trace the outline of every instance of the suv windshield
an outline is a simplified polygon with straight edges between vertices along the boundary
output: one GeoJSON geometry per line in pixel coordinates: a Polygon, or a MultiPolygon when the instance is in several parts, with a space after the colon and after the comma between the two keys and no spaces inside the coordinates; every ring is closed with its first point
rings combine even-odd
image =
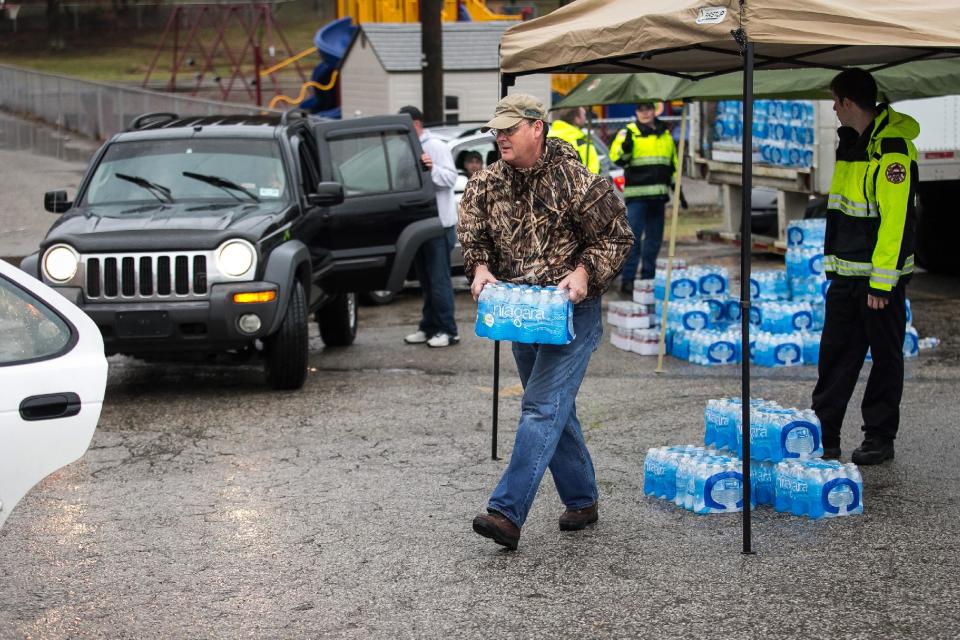
{"type": "Polygon", "coordinates": [[[85,205],[177,203],[277,201],[287,199],[288,189],[279,147],[274,140],[228,139],[194,139],[148,140],[113,143],[107,150],[91,179],[83,200],[85,205]]]}

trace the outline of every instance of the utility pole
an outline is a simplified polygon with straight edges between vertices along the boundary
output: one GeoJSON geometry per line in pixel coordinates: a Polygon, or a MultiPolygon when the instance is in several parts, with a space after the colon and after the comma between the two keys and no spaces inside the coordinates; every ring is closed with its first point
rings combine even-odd
{"type": "Polygon", "coordinates": [[[443,0],[420,0],[422,68],[422,108],[425,125],[442,124],[444,120],[443,107],[443,78],[441,10],[443,5],[443,0]]]}

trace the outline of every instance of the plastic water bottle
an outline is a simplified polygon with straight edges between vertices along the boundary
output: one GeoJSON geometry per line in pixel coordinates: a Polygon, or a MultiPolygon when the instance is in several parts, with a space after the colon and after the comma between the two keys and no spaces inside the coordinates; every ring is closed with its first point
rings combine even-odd
{"type": "Polygon", "coordinates": [[[475,325],[475,332],[478,337],[489,337],[491,329],[494,323],[494,316],[492,312],[492,302],[495,285],[488,283],[484,285],[478,298],[478,304],[477,317],[475,325]]]}
{"type": "Polygon", "coordinates": [[[757,505],[768,505],[772,506],[774,503],[775,485],[774,473],[775,463],[768,461],[751,460],[751,501],[757,505]]]}

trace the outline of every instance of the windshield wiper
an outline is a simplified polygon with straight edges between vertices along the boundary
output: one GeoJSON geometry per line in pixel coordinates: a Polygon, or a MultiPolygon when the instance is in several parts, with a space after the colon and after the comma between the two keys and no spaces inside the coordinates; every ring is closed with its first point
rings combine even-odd
{"type": "Polygon", "coordinates": [[[260,199],[250,191],[238,184],[222,177],[202,174],[187,171],[183,171],[182,175],[189,178],[201,181],[224,190],[232,194],[237,200],[241,200],[231,192],[238,191],[243,193],[255,202],[259,203],[260,199]]]}
{"type": "Polygon", "coordinates": [[[115,172],[115,177],[132,183],[150,192],[154,197],[162,202],[170,203],[174,202],[170,189],[162,185],[150,181],[140,176],[132,176],[115,172]]]}

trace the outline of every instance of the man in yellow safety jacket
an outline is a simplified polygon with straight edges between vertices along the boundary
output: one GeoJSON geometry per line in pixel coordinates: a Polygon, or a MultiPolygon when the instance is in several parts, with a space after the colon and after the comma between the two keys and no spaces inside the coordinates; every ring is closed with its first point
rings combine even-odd
{"type": "Polygon", "coordinates": [[[665,205],[675,178],[678,164],[676,148],[669,128],[656,117],[653,103],[643,102],[636,105],[636,121],[629,124],[618,132],[610,148],[610,160],[625,168],[625,182],[624,195],[627,206],[627,216],[635,238],[633,247],[624,265],[621,277],[621,293],[631,295],[638,265],[640,265],[640,279],[652,279],[655,274],[656,261],[663,239],[665,205]]]}
{"type": "Polygon", "coordinates": [[[589,137],[582,129],[586,124],[586,115],[584,107],[575,107],[559,111],[550,126],[547,138],[556,138],[566,141],[575,149],[581,161],[592,174],[600,174],[600,163],[597,151],[589,137]]]}
{"type": "Polygon", "coordinates": [[[915,200],[918,179],[917,152],[912,141],[919,133],[919,124],[912,118],[877,102],[877,85],[869,73],[860,69],[846,69],[831,81],[835,112],[841,125],[828,206],[823,266],[831,283],[827,292],[825,320],[819,355],[819,377],[811,402],[821,423],[825,458],[840,458],[840,430],[844,415],[869,347],[873,362],[862,403],[864,440],[850,458],[858,465],[878,464],[894,457],[894,440],[897,435],[904,374],[903,353],[906,320],[905,287],[914,269],[915,200]]]}

